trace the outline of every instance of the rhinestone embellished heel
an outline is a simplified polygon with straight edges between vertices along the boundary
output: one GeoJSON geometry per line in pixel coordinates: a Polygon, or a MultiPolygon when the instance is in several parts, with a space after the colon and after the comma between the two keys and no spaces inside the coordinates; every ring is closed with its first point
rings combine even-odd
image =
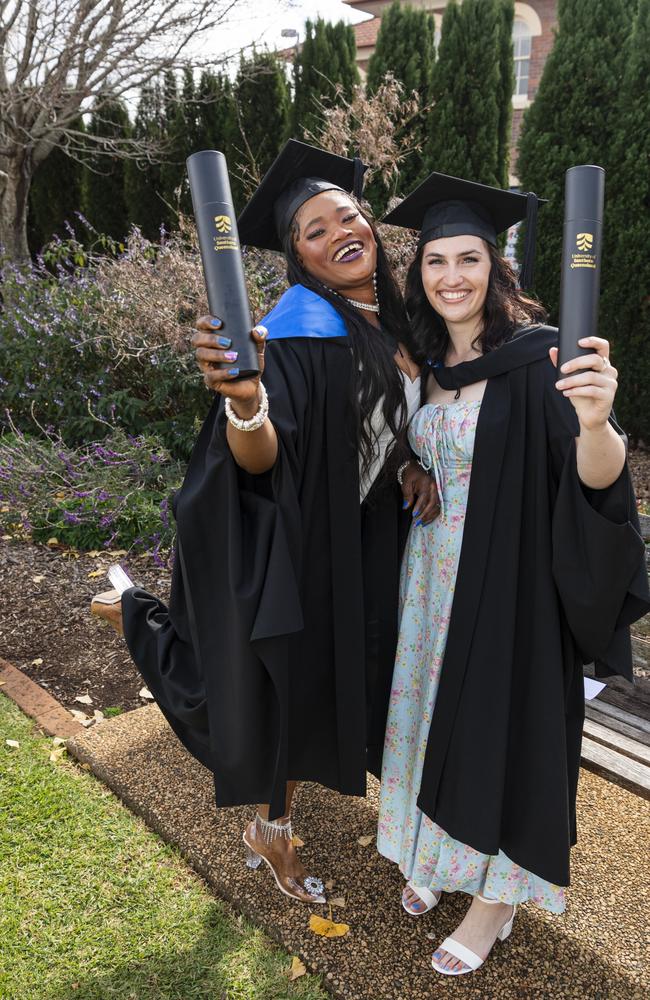
{"type": "Polygon", "coordinates": [[[297,857],[293,848],[283,857],[273,856],[273,843],[280,838],[292,841],[291,819],[276,821],[266,821],[258,813],[256,817],[246,828],[243,834],[243,840],[246,851],[246,865],[255,871],[263,861],[270,869],[281,892],[291,898],[311,904],[321,904],[326,902],[323,882],[318,878],[304,874],[304,870],[297,857]]]}
{"type": "Polygon", "coordinates": [[[257,870],[262,862],[263,858],[244,841],[244,845],[246,854],[246,864],[249,869],[257,870]]]}

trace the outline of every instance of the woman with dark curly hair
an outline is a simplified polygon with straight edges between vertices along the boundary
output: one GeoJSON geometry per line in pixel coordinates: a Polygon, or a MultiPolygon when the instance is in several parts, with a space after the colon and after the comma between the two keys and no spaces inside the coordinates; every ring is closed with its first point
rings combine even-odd
{"type": "Polygon", "coordinates": [[[363,164],[289,140],[239,219],[239,238],[249,246],[285,251],[290,287],[254,334],[262,376],[239,380],[236,356],[220,318],[203,317],[193,340],[206,383],[217,395],[196,443],[182,488],[175,498],[177,545],[169,609],[138,587],[124,591],[121,602],[124,632],[131,654],[170,724],[188,749],[214,773],[217,806],[258,803],[258,814],[242,833],[251,869],[266,862],[283,894],[308,903],[325,901],[322,881],[307,876],[292,840],[290,809],[296,781],[315,781],[349,795],[365,794],[367,758],[380,759],[396,636],[399,562],[411,512],[422,528],[436,513],[435,483],[415,462],[400,463],[405,502],[398,484],[396,441],[419,403],[419,367],[412,358],[410,331],[402,299],[373,224],[350,191],[364,174],[363,164]]]}
{"type": "Polygon", "coordinates": [[[584,705],[583,664],[595,661],[598,676],[616,673],[632,679],[628,624],[645,613],[649,604],[647,576],[623,437],[611,414],[618,379],[606,341],[595,336],[580,342],[592,352],[565,365],[557,380],[557,329],[542,325],[545,311],[518,287],[514,272],[497,250],[497,234],[523,217],[534,199],[434,173],[384,220],[421,231],[417,253],[408,273],[406,298],[416,350],[426,360],[422,405],[408,427],[412,452],[437,481],[442,514],[428,526],[410,533],[401,572],[399,637],[383,756],[378,841],[379,851],[398,864],[407,881],[402,898],[403,909],[415,917],[438,905],[443,892],[467,892],[473,900],[461,925],[433,954],[433,968],[446,975],[466,974],[480,967],[496,940],[509,936],[517,904],[530,900],[552,912],[562,912],[569,875],[569,849],[575,841],[575,807],[584,705]]]}

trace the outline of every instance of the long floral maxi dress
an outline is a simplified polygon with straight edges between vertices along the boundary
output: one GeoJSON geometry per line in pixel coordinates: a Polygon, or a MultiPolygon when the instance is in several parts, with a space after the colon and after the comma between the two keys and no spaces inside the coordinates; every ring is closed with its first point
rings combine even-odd
{"type": "Polygon", "coordinates": [[[460,401],[443,404],[428,404],[419,409],[409,427],[410,444],[425,468],[434,473],[441,501],[441,514],[431,525],[411,528],[402,566],[400,586],[400,628],[384,748],[378,830],[378,851],[394,862],[414,885],[428,887],[433,891],[476,893],[511,904],[532,900],[545,909],[559,913],[565,909],[564,890],[517,866],[501,850],[497,856],[486,855],[450,837],[417,807],[423,764],[444,655],[463,535],[475,435],[480,403],[460,401]]]}

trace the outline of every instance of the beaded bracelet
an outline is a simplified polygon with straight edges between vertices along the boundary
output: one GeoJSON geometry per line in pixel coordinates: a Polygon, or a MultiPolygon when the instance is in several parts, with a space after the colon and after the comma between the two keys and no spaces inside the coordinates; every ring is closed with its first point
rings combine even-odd
{"type": "Polygon", "coordinates": [[[225,404],[225,411],[227,419],[237,430],[245,432],[252,432],[261,428],[267,419],[269,411],[269,405],[268,396],[264,386],[260,381],[261,398],[258,411],[252,418],[246,420],[237,416],[234,410],[230,399],[226,397],[225,404]]]}

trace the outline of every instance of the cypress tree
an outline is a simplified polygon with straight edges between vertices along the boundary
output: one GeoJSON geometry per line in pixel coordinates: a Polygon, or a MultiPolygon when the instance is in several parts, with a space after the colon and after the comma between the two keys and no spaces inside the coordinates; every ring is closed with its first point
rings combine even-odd
{"type": "Polygon", "coordinates": [[[618,126],[616,113],[617,97],[623,79],[625,46],[621,42],[630,34],[632,13],[636,0],[559,0],[556,43],[546,62],[535,101],[525,114],[520,142],[517,169],[522,189],[536,192],[549,201],[540,211],[538,221],[535,291],[550,313],[551,321],[557,321],[559,294],[565,171],[573,165],[594,163],[610,169],[610,184],[617,183],[617,167],[614,154],[614,141],[618,126]]]}
{"type": "MultiPolygon", "coordinates": [[[[162,190],[160,164],[143,154],[139,156],[134,156],[126,163],[126,196],[129,219],[141,228],[144,235],[150,239],[158,239],[161,224],[166,221],[166,210],[160,194],[162,190]]],[[[133,127],[133,137],[144,143],[160,143],[163,136],[164,122],[163,106],[161,89],[159,83],[151,83],[143,86],[133,127]]]]}
{"type": "MultiPolygon", "coordinates": [[[[55,234],[66,237],[64,222],[74,225],[77,221],[74,213],[82,209],[82,189],[83,167],[77,160],[67,155],[63,146],[55,146],[35,172],[30,190],[28,212],[28,239],[30,252],[37,253],[55,234]]],[[[84,132],[84,124],[81,117],[72,123],[72,129],[84,132]]]]}
{"type": "Polygon", "coordinates": [[[207,70],[202,73],[197,89],[197,130],[196,149],[215,149],[223,152],[229,162],[232,157],[232,144],[235,125],[235,112],[232,85],[228,77],[221,73],[216,74],[207,70]]]}
{"type": "Polygon", "coordinates": [[[499,185],[504,169],[499,162],[500,96],[503,90],[500,42],[503,18],[499,0],[465,0],[460,7],[455,0],[450,0],[444,11],[438,57],[434,70],[432,88],[434,105],[429,118],[428,160],[440,172],[491,185],[499,185]]]}
{"type": "Polygon", "coordinates": [[[498,0],[498,10],[500,18],[499,31],[499,53],[500,75],[497,93],[498,113],[498,148],[497,155],[498,173],[498,185],[505,189],[509,187],[510,150],[512,121],[512,97],[515,83],[513,43],[512,39],[514,22],[514,0],[498,0]]]}
{"type": "Polygon", "coordinates": [[[107,143],[90,143],[84,176],[83,191],[84,211],[89,221],[99,232],[119,241],[125,239],[129,226],[125,189],[125,158],[110,152],[110,140],[129,139],[131,128],[126,108],[120,100],[110,97],[93,109],[88,129],[89,135],[106,138],[107,143]],[[104,153],[97,151],[99,147],[108,150],[104,153]]]}
{"type": "Polygon", "coordinates": [[[607,179],[605,219],[605,249],[602,278],[602,335],[611,340],[613,362],[619,370],[619,388],[615,405],[617,417],[631,438],[650,444],[650,234],[648,228],[650,213],[650,114],[644,84],[650,77],[650,0],[639,0],[639,9],[624,54],[624,73],[617,112],[614,116],[618,131],[613,151],[615,163],[607,179]]]}
{"type": "Polygon", "coordinates": [[[193,73],[191,67],[184,67],[182,85],[179,93],[174,75],[169,73],[165,83],[165,117],[166,147],[161,172],[162,195],[168,207],[168,222],[172,227],[175,222],[177,209],[188,215],[192,210],[191,201],[185,163],[188,156],[199,148],[198,141],[199,131],[197,98],[193,73]]]}
{"type": "Polygon", "coordinates": [[[435,49],[435,22],[433,16],[424,11],[401,5],[400,0],[395,0],[382,19],[375,50],[369,62],[367,83],[368,93],[375,93],[389,73],[403,85],[405,99],[416,93],[421,111],[410,127],[413,145],[417,147],[401,166],[399,184],[404,194],[427,175],[432,168],[426,157],[425,150],[427,131],[428,108],[432,95],[432,84],[436,54],[435,49]]]}
{"type": "Polygon", "coordinates": [[[288,135],[290,119],[290,104],[289,91],[284,68],[275,54],[268,52],[254,52],[250,59],[242,59],[235,83],[234,98],[236,118],[233,133],[233,161],[236,169],[230,171],[233,196],[237,208],[241,209],[251,189],[272,163],[288,135]]]}
{"type": "Polygon", "coordinates": [[[319,17],[315,22],[307,20],[305,24],[305,37],[295,58],[294,66],[295,95],[292,119],[292,134],[301,137],[317,134],[322,120],[322,115],[319,106],[320,102],[336,100],[338,86],[345,97],[350,99],[354,85],[360,81],[356,61],[356,45],[353,27],[341,21],[335,24],[327,23],[319,17]]]}

